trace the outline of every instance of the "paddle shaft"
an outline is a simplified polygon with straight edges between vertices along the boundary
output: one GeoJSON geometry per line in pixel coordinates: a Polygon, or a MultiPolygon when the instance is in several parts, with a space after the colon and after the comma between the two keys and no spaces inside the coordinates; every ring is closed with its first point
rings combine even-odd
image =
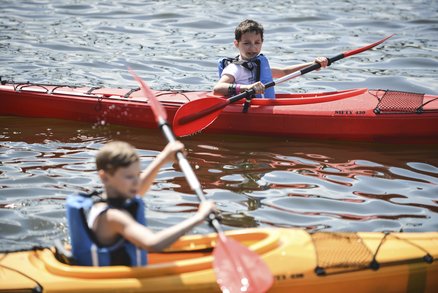
{"type": "MultiPolygon", "coordinates": [[[[328,58],[328,66],[337,61],[350,56],[361,53],[374,47],[382,43],[393,36],[393,34],[380,40],[376,42],[363,47],[344,52],[333,57],[328,58]]],[[[269,82],[265,84],[265,88],[268,88],[284,82],[297,77],[313,71],[321,68],[321,64],[315,63],[301,70],[294,72],[283,77],[279,78],[274,81],[269,82]]],[[[248,94],[244,93],[242,94],[246,94],[241,97],[241,95],[237,95],[228,99],[232,102],[234,102],[251,95],[255,93],[254,90],[248,94]]]]}
{"type": "MultiPolygon", "coordinates": [[[[209,221],[211,225],[217,232],[219,239],[218,243],[214,250],[213,266],[218,276],[218,282],[223,292],[232,292],[253,290],[254,289],[265,292],[273,285],[273,277],[271,271],[258,255],[234,240],[228,239],[214,213],[209,213],[209,221]],[[247,264],[248,261],[259,270],[255,273],[247,264]]],[[[152,91],[143,80],[130,70],[131,74],[139,83],[143,93],[148,97],[156,120],[164,135],[169,142],[175,142],[176,138],[172,129],[167,122],[167,113],[152,91]]],[[[184,153],[179,151],[176,154],[179,164],[184,173],[186,178],[192,189],[196,194],[201,202],[206,200],[200,184],[184,153]]]]}
{"type": "MultiPolygon", "coordinates": [[[[232,243],[227,239],[221,226],[214,213],[209,213],[209,221],[211,225],[217,232],[220,242],[222,242],[222,248],[225,252],[233,266],[241,269],[240,273],[243,273],[247,279],[243,285],[241,279],[240,282],[243,288],[248,288],[248,286],[256,281],[252,276],[249,269],[245,265],[240,258],[233,257],[233,251],[230,251],[232,243]]],[[[204,193],[197,177],[184,154],[180,151],[176,153],[179,164],[184,173],[187,180],[193,191],[194,191],[201,202],[206,201],[204,193]]],[[[175,136],[172,129],[164,118],[160,116],[158,119],[158,124],[164,135],[169,142],[175,142],[176,140],[175,136]]]]}
{"type": "MultiPolygon", "coordinates": [[[[139,84],[141,89],[145,96],[149,98],[149,101],[157,123],[159,127],[162,131],[168,142],[175,142],[176,140],[174,133],[172,129],[169,125],[167,121],[167,114],[164,108],[158,100],[155,95],[149,87],[133,70],[129,69],[130,72],[134,78],[139,84]]],[[[176,154],[177,159],[181,168],[182,169],[189,184],[191,188],[196,194],[201,202],[206,200],[201,185],[189,163],[184,154],[179,150],[176,154]]],[[[217,231],[221,238],[225,238],[223,231],[214,213],[211,213],[209,216],[210,223],[215,229],[217,231]]]]}
{"type": "MultiPolygon", "coordinates": [[[[252,276],[249,270],[242,261],[241,259],[234,257],[230,247],[231,244],[226,237],[222,228],[214,213],[209,213],[209,221],[211,225],[217,232],[220,242],[222,242],[222,249],[224,250],[233,266],[240,268],[241,272],[248,278],[247,283],[243,284],[241,279],[240,283],[245,287],[254,282],[257,280],[253,280],[252,276]]],[[[187,180],[193,191],[194,191],[201,202],[206,201],[206,199],[200,183],[197,177],[189,163],[186,157],[182,152],[178,151],[176,154],[177,159],[180,166],[184,173],[187,180]]],[[[157,122],[164,135],[169,142],[175,142],[176,138],[171,128],[165,119],[160,115],[157,122]]]]}
{"type": "MultiPolygon", "coordinates": [[[[224,108],[228,105],[244,98],[247,98],[255,94],[255,89],[251,89],[244,92],[229,98],[220,103],[206,109],[198,111],[199,112],[181,118],[178,123],[181,125],[186,124],[224,108]]],[[[269,88],[284,82],[308,73],[321,68],[321,64],[315,63],[303,69],[289,74],[270,82],[264,84],[265,88],[269,88]]],[[[381,40],[363,47],[348,51],[342,53],[328,59],[328,66],[337,61],[342,59],[362,52],[370,49],[384,42],[394,35],[391,35],[381,40]]]]}
{"type": "MultiPolygon", "coordinates": [[[[301,70],[292,73],[277,79],[274,81],[269,82],[265,84],[265,88],[268,88],[284,82],[297,77],[313,71],[321,68],[321,64],[319,63],[315,63],[301,70]]],[[[343,53],[336,56],[330,58],[326,58],[328,59],[328,66],[329,66],[333,63],[346,57],[343,53]]]]}
{"type": "MultiPolygon", "coordinates": [[[[192,190],[194,191],[201,202],[206,200],[205,196],[200,183],[198,179],[186,157],[183,153],[179,151],[176,155],[178,162],[192,190]]],[[[176,138],[172,130],[167,121],[160,117],[158,123],[161,130],[164,135],[169,142],[175,142],[176,138]]],[[[209,217],[210,222],[214,229],[219,233],[221,238],[223,238],[223,230],[220,224],[215,215],[216,214],[211,213],[209,217]]]]}
{"type": "MultiPolygon", "coordinates": [[[[247,98],[255,94],[255,89],[252,88],[244,92],[234,96],[227,99],[222,103],[219,103],[213,106],[198,112],[185,117],[183,117],[179,120],[179,124],[183,125],[220,110],[224,108],[230,104],[238,101],[244,98],[247,98]]],[[[282,83],[310,72],[321,68],[321,64],[316,63],[303,69],[289,74],[270,82],[264,84],[265,88],[269,88],[282,83]]],[[[334,62],[339,60],[345,58],[344,54],[340,54],[330,58],[328,58],[328,66],[334,62]]]]}
{"type": "MultiPolygon", "coordinates": [[[[184,117],[179,120],[179,124],[183,125],[220,110],[224,108],[230,104],[238,101],[244,98],[247,98],[255,94],[255,89],[252,88],[244,92],[229,98],[220,103],[206,109],[193,114],[186,117],[184,117]]],[[[321,66],[318,62],[299,71],[294,72],[270,82],[264,84],[265,88],[269,88],[284,82],[302,75],[320,68],[321,66]]],[[[345,57],[338,57],[343,55],[341,54],[332,58],[328,58],[330,64],[345,57]]]]}

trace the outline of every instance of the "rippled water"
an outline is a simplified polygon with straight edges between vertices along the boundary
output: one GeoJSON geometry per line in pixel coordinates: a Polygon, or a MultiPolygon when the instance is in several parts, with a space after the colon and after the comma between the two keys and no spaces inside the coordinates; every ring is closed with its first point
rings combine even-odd
{"type": "MultiPolygon", "coordinates": [[[[109,87],[137,87],[126,69],[129,65],[155,89],[210,89],[217,79],[216,60],[224,56],[234,56],[236,52],[232,45],[234,27],[244,18],[253,18],[263,23],[266,31],[263,51],[274,65],[285,65],[310,60],[319,55],[329,56],[373,42],[393,33],[398,34],[378,48],[338,62],[330,68],[298,78],[279,87],[280,91],[316,91],[364,87],[438,93],[438,1],[397,1],[396,5],[382,1],[257,1],[250,4],[246,1],[72,1],[66,1],[3,1],[0,10],[0,75],[7,80],[109,87]]],[[[371,144],[270,138],[209,135],[203,134],[183,139],[207,196],[217,200],[225,228],[268,226],[301,227],[308,230],[349,231],[436,231],[438,227],[438,152],[436,146],[371,144]]],[[[158,131],[84,124],[54,120],[0,117],[0,250],[21,248],[39,244],[49,245],[55,237],[67,240],[63,205],[66,195],[72,192],[92,190],[101,186],[94,171],[93,156],[102,143],[113,138],[129,141],[139,149],[145,167],[166,143],[158,131]]],[[[177,223],[195,210],[197,203],[178,168],[167,166],[162,172],[147,199],[149,224],[156,229],[177,223]]],[[[200,234],[210,230],[204,224],[194,231],[200,234]]]]}

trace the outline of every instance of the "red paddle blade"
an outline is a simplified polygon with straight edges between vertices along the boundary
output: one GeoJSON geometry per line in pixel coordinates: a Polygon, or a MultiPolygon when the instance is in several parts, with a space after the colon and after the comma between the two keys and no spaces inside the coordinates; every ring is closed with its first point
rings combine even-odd
{"type": "Polygon", "coordinates": [[[232,239],[224,237],[219,237],[218,240],[219,241],[213,253],[214,257],[213,265],[216,275],[218,284],[223,292],[249,292],[256,293],[269,291],[274,281],[272,273],[260,257],[260,256],[238,242],[232,239]]]}
{"type": "Polygon", "coordinates": [[[381,40],[366,46],[356,49],[348,51],[343,53],[344,57],[344,58],[350,56],[357,54],[370,49],[382,43],[388,39],[395,35],[396,34],[393,34],[381,40]]]}
{"type": "Polygon", "coordinates": [[[139,84],[144,96],[148,98],[152,109],[155,115],[155,118],[158,123],[160,123],[160,117],[163,121],[167,120],[167,114],[165,110],[152,91],[149,87],[133,70],[129,68],[128,70],[134,78],[139,84]]]}
{"type": "Polygon", "coordinates": [[[211,124],[219,115],[224,107],[229,104],[229,101],[225,99],[217,97],[208,97],[197,100],[192,101],[184,105],[178,109],[175,115],[173,122],[173,130],[177,136],[186,136],[202,130],[211,124]]]}

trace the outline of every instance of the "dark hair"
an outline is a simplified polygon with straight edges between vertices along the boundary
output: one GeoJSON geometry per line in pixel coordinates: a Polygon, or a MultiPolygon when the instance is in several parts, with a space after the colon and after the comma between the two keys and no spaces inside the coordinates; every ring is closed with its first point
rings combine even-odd
{"type": "Polygon", "coordinates": [[[134,147],[129,144],[125,142],[118,141],[114,141],[106,144],[99,150],[96,156],[96,166],[97,170],[103,170],[112,174],[119,168],[123,167],[127,167],[134,163],[139,161],[139,157],[134,147]]]}
{"type": "Polygon", "coordinates": [[[241,38],[244,33],[251,32],[255,32],[256,34],[260,34],[261,36],[262,41],[263,41],[263,37],[264,29],[262,25],[255,21],[253,20],[247,19],[243,21],[236,27],[235,32],[235,40],[240,41],[241,38]]]}

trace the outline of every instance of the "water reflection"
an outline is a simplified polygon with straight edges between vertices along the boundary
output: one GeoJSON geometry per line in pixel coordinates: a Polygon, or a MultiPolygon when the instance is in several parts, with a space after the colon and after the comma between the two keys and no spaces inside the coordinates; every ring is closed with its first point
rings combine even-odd
{"type": "MultiPolygon", "coordinates": [[[[399,146],[379,144],[288,140],[273,138],[267,142],[255,137],[204,135],[184,140],[190,160],[209,198],[216,200],[220,212],[220,217],[226,229],[266,226],[285,227],[300,227],[310,230],[376,231],[397,230],[428,231],[438,228],[437,214],[438,208],[436,197],[438,190],[436,151],[434,146],[399,146]]],[[[30,243],[47,243],[59,237],[67,241],[64,211],[65,196],[73,192],[83,191],[87,192],[101,187],[94,165],[94,156],[98,148],[108,139],[119,139],[128,141],[137,147],[142,158],[142,167],[146,167],[164,146],[165,142],[158,130],[149,130],[118,127],[110,125],[100,126],[57,120],[1,117],[1,125],[9,125],[1,131],[0,154],[0,224],[3,239],[1,246],[25,247],[30,243]]],[[[159,229],[177,223],[195,211],[198,205],[198,200],[191,191],[178,167],[169,165],[162,169],[147,199],[149,223],[153,229],[159,229]]],[[[205,223],[193,232],[204,233],[211,230],[205,223]]]]}

